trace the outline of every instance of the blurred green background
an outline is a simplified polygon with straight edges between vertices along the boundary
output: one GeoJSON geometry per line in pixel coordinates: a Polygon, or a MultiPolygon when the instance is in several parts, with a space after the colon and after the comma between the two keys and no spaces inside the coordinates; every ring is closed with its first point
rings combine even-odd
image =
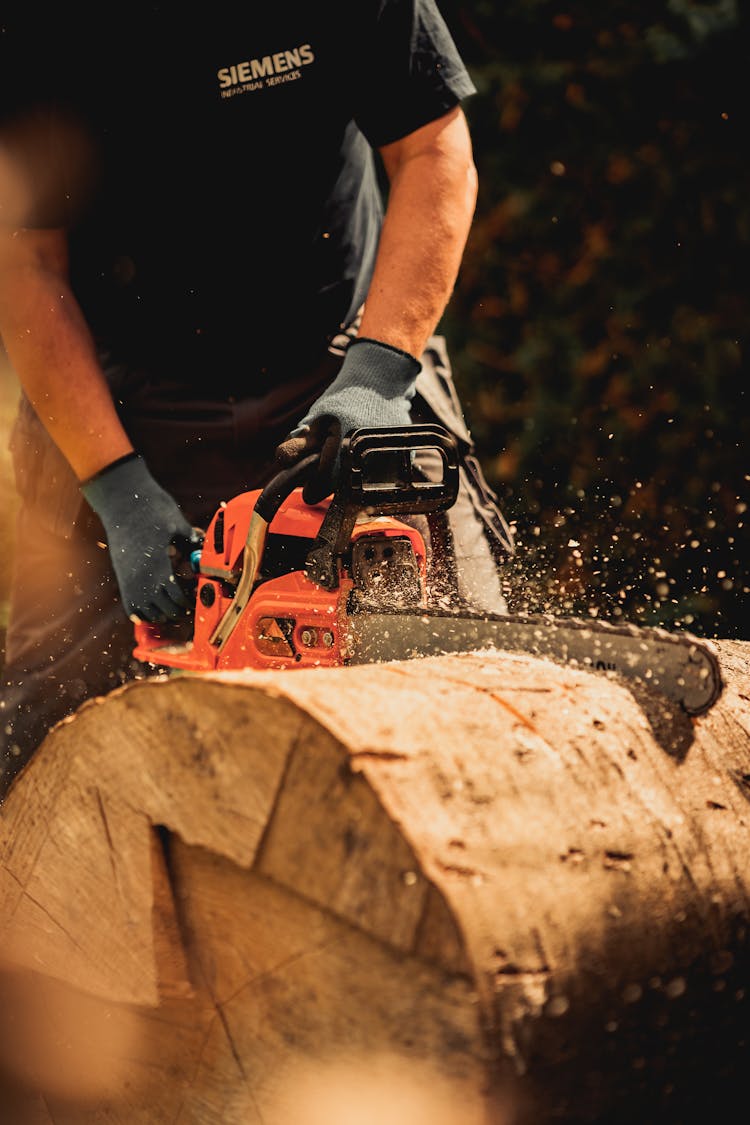
{"type": "MultiPolygon", "coordinates": [[[[734,0],[632,0],[602,4],[537,0],[439,0],[479,91],[467,104],[481,184],[477,214],[458,284],[442,326],[451,348],[455,373],[485,469],[517,531],[518,552],[506,575],[512,609],[584,614],[688,628],[699,635],[750,638],[747,508],[750,480],[746,334],[750,318],[750,163],[747,150],[747,79],[750,54],[750,15],[734,0]]],[[[7,592],[14,501],[4,439],[18,388],[10,375],[0,370],[0,501],[4,550],[0,556],[0,606],[7,592]]]]}
{"type": "Polygon", "coordinates": [[[486,471],[518,529],[519,550],[509,578],[514,607],[569,611],[688,627],[698,634],[750,638],[747,512],[750,478],[746,335],[750,319],[750,167],[747,120],[750,13],[733,0],[632,0],[598,5],[580,2],[441,0],[442,10],[471,69],[479,93],[467,103],[481,183],[479,206],[462,273],[443,326],[486,471]]]}

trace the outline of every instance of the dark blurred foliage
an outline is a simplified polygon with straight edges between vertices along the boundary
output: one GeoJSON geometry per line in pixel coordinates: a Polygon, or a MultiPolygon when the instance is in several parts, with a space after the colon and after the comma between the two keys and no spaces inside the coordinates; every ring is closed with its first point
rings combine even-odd
{"type": "Polygon", "coordinates": [[[517,524],[518,554],[508,571],[512,608],[588,614],[687,628],[700,635],[750,638],[747,511],[750,477],[746,336],[750,322],[750,169],[746,83],[750,77],[750,13],[735,0],[634,0],[601,4],[539,0],[441,0],[440,6],[470,69],[479,93],[466,103],[480,176],[480,200],[459,283],[442,326],[451,346],[456,374],[483,463],[507,515],[517,524]]]}

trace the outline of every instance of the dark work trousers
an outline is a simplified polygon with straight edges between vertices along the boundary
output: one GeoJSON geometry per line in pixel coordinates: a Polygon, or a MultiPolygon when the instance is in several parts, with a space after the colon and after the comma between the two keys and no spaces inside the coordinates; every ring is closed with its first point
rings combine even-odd
{"type": "MultiPolygon", "coordinates": [[[[3,681],[0,687],[0,800],[50,728],[88,699],[149,672],[132,659],[133,628],[121,605],[100,522],[82,499],[75,477],[23,398],[11,441],[20,501],[3,681]]],[[[155,478],[172,494],[193,526],[206,528],[220,503],[242,491],[263,486],[272,474],[275,448],[339,371],[341,353],[329,349],[296,380],[277,383],[251,397],[214,379],[200,391],[176,379],[152,382],[146,373],[104,364],[116,403],[135,448],[142,453],[155,478]]],[[[505,612],[498,561],[513,548],[509,533],[472,457],[470,439],[454,392],[442,337],[435,337],[426,352],[411,415],[415,422],[438,420],[454,432],[465,455],[459,498],[448,517],[455,551],[461,600],[486,611],[505,612]]]]}

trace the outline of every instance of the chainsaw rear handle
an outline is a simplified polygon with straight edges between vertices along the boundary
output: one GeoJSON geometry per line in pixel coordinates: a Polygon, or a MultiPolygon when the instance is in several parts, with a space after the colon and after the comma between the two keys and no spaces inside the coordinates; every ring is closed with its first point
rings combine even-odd
{"type": "Polygon", "coordinates": [[[174,577],[180,588],[192,603],[195,599],[202,548],[205,538],[205,532],[202,528],[193,527],[190,537],[180,536],[173,537],[168,548],[168,553],[174,577]]]}
{"type": "Polygon", "coordinates": [[[458,450],[456,441],[442,426],[430,424],[353,430],[342,442],[339,482],[317,537],[307,556],[305,570],[308,578],[326,589],[335,589],[339,583],[338,560],[348,547],[357,516],[364,511],[379,515],[403,515],[430,514],[447,510],[455,503],[459,488],[458,450]],[[416,455],[420,453],[433,455],[429,474],[419,465],[416,455]]]}
{"type": "MultiPolygon", "coordinates": [[[[445,510],[455,503],[458,490],[458,456],[456,442],[448,431],[437,425],[426,424],[406,427],[387,427],[353,430],[341,443],[341,469],[335,495],[347,508],[356,507],[357,512],[368,509],[377,510],[377,514],[414,514],[445,510]],[[440,460],[440,475],[426,479],[415,462],[414,453],[434,451],[440,460]]],[[[276,475],[266,484],[253,509],[269,525],[284,501],[295,488],[303,486],[312,475],[320,456],[316,451],[276,475]]]]}

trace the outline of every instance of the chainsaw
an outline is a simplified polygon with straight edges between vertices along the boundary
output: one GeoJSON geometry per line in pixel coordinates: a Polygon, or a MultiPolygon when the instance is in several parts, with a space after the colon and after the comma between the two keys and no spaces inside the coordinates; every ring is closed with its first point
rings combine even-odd
{"type": "Polygon", "coordinates": [[[723,688],[717,654],[710,643],[683,632],[542,614],[489,614],[461,605],[446,516],[459,494],[459,458],[456,440],[439,425],[413,425],[405,428],[356,429],[341,444],[339,482],[334,493],[317,505],[304,502],[303,487],[318,461],[315,453],[275,476],[264,489],[243,492],[219,507],[191,558],[175,567],[195,593],[195,611],[186,627],[136,621],[134,657],[163,671],[199,672],[228,670],[313,668],[374,663],[488,649],[520,652],[641,683],[674,701],[689,715],[702,715],[716,702],[723,688]]]}

